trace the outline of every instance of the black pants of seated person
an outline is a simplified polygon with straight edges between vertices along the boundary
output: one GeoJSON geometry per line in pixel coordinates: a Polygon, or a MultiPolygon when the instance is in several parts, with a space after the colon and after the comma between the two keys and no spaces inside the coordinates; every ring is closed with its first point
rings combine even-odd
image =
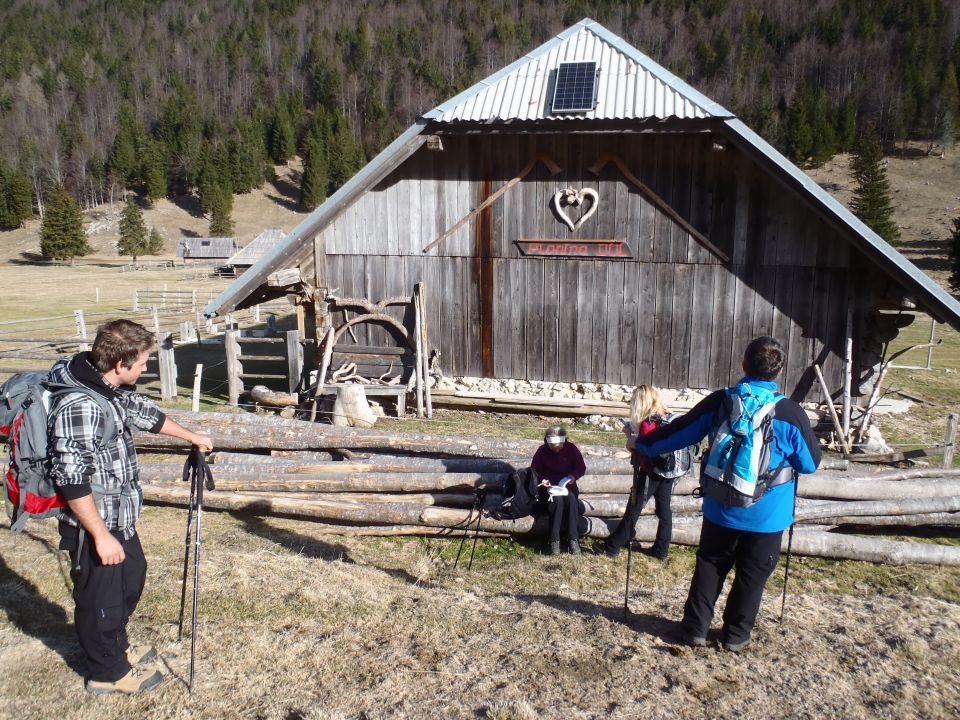
{"type": "Polygon", "coordinates": [[[579,528],[580,520],[583,510],[576,494],[572,493],[565,496],[553,496],[546,504],[546,512],[550,519],[549,537],[551,542],[559,542],[562,534],[566,541],[575,541],[579,539],[579,528]]]}
{"type": "Polygon", "coordinates": [[[659,521],[655,541],[650,550],[651,554],[657,557],[667,557],[672,534],[672,512],[670,504],[673,485],[673,481],[664,479],[651,473],[647,482],[647,473],[638,470],[634,476],[634,484],[624,516],[621,522],[608,538],[607,542],[610,547],[618,549],[625,547],[635,534],[635,526],[643,508],[652,496],[654,498],[656,515],[659,521]]]}
{"type": "Polygon", "coordinates": [[[717,525],[704,517],[694,573],[685,606],[681,625],[688,636],[705,638],[713,617],[715,604],[723,587],[726,576],[733,568],[735,575],[724,610],[721,642],[736,643],[750,640],[766,581],[776,567],[779,557],[783,532],[761,533],[737,530],[717,525]]]}

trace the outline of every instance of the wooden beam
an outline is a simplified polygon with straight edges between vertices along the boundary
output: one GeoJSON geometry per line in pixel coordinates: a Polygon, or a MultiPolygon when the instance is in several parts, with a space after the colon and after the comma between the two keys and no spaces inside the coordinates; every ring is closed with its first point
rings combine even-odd
{"type": "Polygon", "coordinates": [[[538,162],[543,163],[550,172],[551,176],[558,174],[562,169],[547,153],[536,153],[520,171],[518,175],[512,178],[499,189],[486,198],[482,203],[456,223],[436,239],[423,248],[422,252],[427,253],[437,246],[474,218],[483,210],[494,203],[498,199],[527,176],[534,168],[538,162]]]}
{"type": "Polygon", "coordinates": [[[602,168],[612,162],[628,180],[639,189],[642,195],[679,225],[702,245],[725,263],[729,263],[729,256],[686,220],[664,200],[632,173],[623,160],[618,155],[611,153],[605,153],[600,155],[595,163],[587,168],[593,175],[599,175],[602,168]]]}

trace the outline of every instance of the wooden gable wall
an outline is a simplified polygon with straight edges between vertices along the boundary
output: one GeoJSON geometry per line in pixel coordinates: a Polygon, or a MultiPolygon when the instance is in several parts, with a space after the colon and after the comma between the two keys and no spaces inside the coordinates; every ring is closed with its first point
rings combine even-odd
{"type": "MultiPolygon", "coordinates": [[[[854,291],[850,268],[865,265],[845,237],[781,184],[730,145],[716,145],[710,134],[617,134],[443,135],[444,151],[421,149],[386,179],[355,202],[322,231],[327,257],[327,284],[341,296],[383,297],[410,293],[415,282],[426,281],[430,345],[441,350],[441,366],[446,374],[705,388],[718,387],[737,379],[742,348],[757,334],[774,334],[788,349],[785,390],[807,396],[813,384],[810,362],[820,362],[832,387],[839,387],[846,306],[854,291]],[[516,239],[625,240],[633,257],[628,260],[523,257],[516,239]],[[567,187],[591,187],[599,193],[598,213],[573,233],[549,209],[552,193],[567,187]],[[543,164],[427,255],[422,250],[518,173],[536,153],[545,153],[563,169],[553,177],[543,164]],[[725,262],[652,202],[611,162],[594,175],[589,169],[601,156],[617,155],[629,171],[728,256],[725,262]]],[[[383,327],[359,326],[357,342],[374,345],[392,342],[383,327]]],[[[305,248],[300,264],[306,274],[312,272],[312,248],[305,248]]]]}

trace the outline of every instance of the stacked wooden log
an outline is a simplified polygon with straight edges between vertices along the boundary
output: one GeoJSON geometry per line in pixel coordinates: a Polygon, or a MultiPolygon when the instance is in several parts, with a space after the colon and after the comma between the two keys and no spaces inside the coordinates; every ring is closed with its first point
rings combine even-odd
{"type": "MultiPolygon", "coordinates": [[[[477,529],[484,534],[512,535],[545,532],[542,517],[502,522],[479,512],[480,502],[488,508],[498,503],[503,480],[513,469],[525,467],[540,443],[532,440],[508,440],[342,428],[257,415],[180,413],[177,421],[212,436],[217,451],[211,457],[218,490],[204,495],[207,508],[311,518],[333,532],[380,534],[448,534],[477,529]]],[[[794,551],[802,554],[893,563],[918,562],[960,565],[960,547],[907,542],[839,533],[839,529],[855,526],[960,526],[960,471],[917,469],[878,473],[867,470],[848,470],[846,461],[827,461],[816,474],[800,478],[794,551]]],[[[633,479],[627,452],[620,448],[578,444],[586,459],[588,474],[579,481],[589,537],[605,538],[623,516],[633,479]]],[[[180,481],[180,466],[174,461],[154,461],[141,457],[141,479],[147,501],[183,505],[188,501],[189,487],[180,481]]],[[[697,483],[694,474],[680,480],[674,488],[674,543],[696,545],[700,536],[700,500],[692,495],[697,483]]],[[[651,504],[637,524],[637,538],[644,543],[654,539],[657,523],[651,504]]],[[[140,448],[170,447],[166,437],[137,435],[140,448]]]]}

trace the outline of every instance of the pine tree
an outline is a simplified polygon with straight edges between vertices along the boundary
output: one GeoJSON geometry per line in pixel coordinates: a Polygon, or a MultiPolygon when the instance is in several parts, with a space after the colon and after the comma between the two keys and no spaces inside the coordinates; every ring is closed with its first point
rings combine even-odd
{"type": "Polygon", "coordinates": [[[338,111],[334,111],[330,119],[330,141],[328,145],[328,161],[329,185],[328,193],[332,194],[346,182],[359,170],[361,162],[361,154],[355,142],[346,117],[338,111]]]}
{"type": "Polygon", "coordinates": [[[166,196],[167,192],[167,176],[164,168],[163,151],[160,142],[145,136],[142,141],[141,154],[141,169],[140,173],[144,184],[146,197],[151,203],[166,196]]]}
{"type": "Polygon", "coordinates": [[[120,106],[117,113],[117,131],[108,156],[108,168],[112,177],[126,189],[134,180],[139,168],[137,157],[137,148],[139,131],[133,109],[129,102],[123,101],[120,106]]]}
{"type": "Polygon", "coordinates": [[[131,256],[135,266],[138,256],[148,254],[148,245],[147,232],[142,212],[135,199],[132,195],[127,201],[122,212],[119,227],[120,238],[117,246],[118,254],[131,256]]]}
{"type": "Polygon", "coordinates": [[[950,252],[951,272],[948,282],[953,292],[960,294],[960,215],[953,220],[953,229],[950,252]]]}
{"type": "Polygon", "coordinates": [[[33,216],[32,193],[31,186],[28,176],[18,167],[8,178],[7,185],[7,199],[9,216],[15,227],[18,227],[33,216]]]}
{"type": "Polygon", "coordinates": [[[816,94],[813,105],[812,118],[813,143],[812,152],[813,162],[815,166],[821,165],[828,160],[836,153],[837,147],[836,133],[831,118],[826,93],[820,88],[816,94]]]}
{"type": "Polygon", "coordinates": [[[803,164],[813,155],[814,147],[814,135],[810,117],[811,112],[809,92],[805,85],[801,85],[797,91],[786,113],[785,132],[784,139],[786,143],[788,156],[794,163],[803,164]]]}
{"type": "Polygon", "coordinates": [[[272,161],[277,164],[285,163],[294,155],[296,148],[296,142],[294,130],[286,105],[281,102],[276,111],[271,128],[271,141],[270,148],[272,161]]]}
{"type": "Polygon", "coordinates": [[[313,210],[325,200],[329,181],[327,163],[323,145],[319,139],[311,135],[307,139],[303,158],[304,165],[301,182],[301,192],[300,203],[309,210],[313,210]]]}
{"type": "Polygon", "coordinates": [[[210,213],[210,218],[209,233],[211,237],[231,237],[233,232],[232,209],[232,195],[229,191],[221,188],[221,191],[215,194],[212,199],[212,205],[210,213]]]}
{"type": "Polygon", "coordinates": [[[149,234],[147,242],[147,249],[145,254],[150,255],[157,255],[162,253],[164,249],[164,244],[162,236],[156,227],[152,227],[149,234]]]}
{"type": "Polygon", "coordinates": [[[847,95],[837,110],[836,129],[837,149],[841,152],[849,152],[854,149],[856,141],[857,122],[856,109],[851,96],[847,95]]]}
{"type": "Polygon", "coordinates": [[[62,186],[56,185],[48,195],[40,236],[40,251],[43,256],[61,260],[68,260],[72,262],[73,258],[91,253],[92,249],[89,245],[82,226],[82,216],[78,205],[62,186]]]}
{"type": "Polygon", "coordinates": [[[882,164],[883,156],[879,138],[872,123],[869,123],[861,135],[852,162],[853,177],[857,184],[851,204],[851,209],[862,221],[888,243],[895,244],[899,239],[899,230],[893,219],[893,212],[889,182],[882,164]]]}

